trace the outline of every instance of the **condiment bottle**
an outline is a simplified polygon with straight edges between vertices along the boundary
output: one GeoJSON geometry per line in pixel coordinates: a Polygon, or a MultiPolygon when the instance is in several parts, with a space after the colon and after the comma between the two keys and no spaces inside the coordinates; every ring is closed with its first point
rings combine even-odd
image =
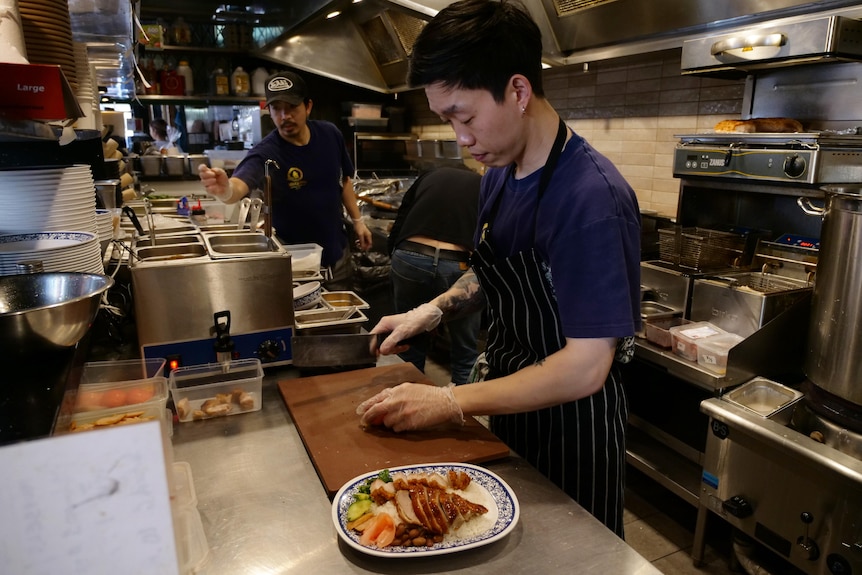
{"type": "Polygon", "coordinates": [[[223,96],[230,95],[230,82],[228,77],[221,68],[214,70],[211,76],[211,83],[210,92],[214,95],[219,95],[223,96]]]}
{"type": "Polygon", "coordinates": [[[174,22],[171,29],[174,45],[187,45],[191,44],[191,30],[188,24],[184,21],[183,17],[178,17],[174,22]]]}
{"type": "Polygon", "coordinates": [[[241,66],[236,68],[231,76],[231,90],[235,96],[250,96],[250,81],[248,73],[244,71],[241,66]]]}
{"type": "Polygon", "coordinates": [[[203,226],[207,224],[207,218],[205,209],[202,207],[200,198],[197,203],[191,210],[191,214],[190,218],[193,224],[200,226],[203,226]]]}
{"type": "Polygon", "coordinates": [[[265,83],[270,73],[263,67],[258,67],[252,74],[251,81],[252,89],[252,93],[257,96],[265,96],[265,83]]]}
{"type": "Polygon", "coordinates": [[[193,73],[186,60],[180,60],[179,64],[176,70],[178,74],[184,78],[185,82],[184,90],[186,95],[192,95],[194,92],[194,88],[193,73]]]}

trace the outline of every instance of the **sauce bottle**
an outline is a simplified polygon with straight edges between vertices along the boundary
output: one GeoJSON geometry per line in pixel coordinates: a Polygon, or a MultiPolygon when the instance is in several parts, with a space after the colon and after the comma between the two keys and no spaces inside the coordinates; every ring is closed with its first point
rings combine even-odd
{"type": "Polygon", "coordinates": [[[226,96],[230,94],[230,84],[228,76],[224,73],[222,69],[219,68],[214,70],[210,78],[210,92],[214,95],[226,96]]]}
{"type": "Polygon", "coordinates": [[[185,82],[184,88],[185,92],[185,95],[192,95],[194,92],[194,86],[193,73],[186,60],[180,60],[179,64],[176,69],[177,73],[184,78],[185,82]]]}
{"type": "Polygon", "coordinates": [[[236,96],[250,96],[250,81],[248,73],[244,71],[241,66],[236,68],[231,76],[231,91],[236,96]]]}

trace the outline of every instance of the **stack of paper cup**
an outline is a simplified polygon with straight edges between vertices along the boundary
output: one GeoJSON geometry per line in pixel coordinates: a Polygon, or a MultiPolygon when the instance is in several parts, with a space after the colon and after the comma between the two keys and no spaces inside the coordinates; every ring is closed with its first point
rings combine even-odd
{"type": "Polygon", "coordinates": [[[25,41],[17,0],[0,0],[0,62],[9,63],[28,64],[25,41]]]}

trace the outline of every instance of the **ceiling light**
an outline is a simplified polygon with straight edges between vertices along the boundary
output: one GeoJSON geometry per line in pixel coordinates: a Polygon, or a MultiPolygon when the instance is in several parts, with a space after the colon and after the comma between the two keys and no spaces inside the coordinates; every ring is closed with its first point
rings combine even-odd
{"type": "Polygon", "coordinates": [[[342,13],[339,11],[334,11],[326,15],[326,19],[331,19],[336,17],[340,15],[342,13]]]}

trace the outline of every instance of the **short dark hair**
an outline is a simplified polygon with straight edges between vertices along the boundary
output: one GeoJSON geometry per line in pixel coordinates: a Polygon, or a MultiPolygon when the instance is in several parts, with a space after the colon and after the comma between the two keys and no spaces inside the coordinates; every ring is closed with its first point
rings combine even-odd
{"type": "Polygon", "coordinates": [[[470,89],[484,89],[490,91],[496,102],[504,101],[506,84],[513,75],[521,74],[529,80],[536,95],[544,96],[542,84],[542,47],[541,32],[522,4],[516,0],[460,0],[442,9],[423,29],[415,42],[409,62],[408,83],[413,88],[440,82],[447,87],[470,89]]]}
{"type": "Polygon", "coordinates": [[[165,119],[160,118],[156,118],[150,121],[150,128],[155,131],[158,136],[163,140],[167,140],[167,127],[168,125],[165,119]]]}

